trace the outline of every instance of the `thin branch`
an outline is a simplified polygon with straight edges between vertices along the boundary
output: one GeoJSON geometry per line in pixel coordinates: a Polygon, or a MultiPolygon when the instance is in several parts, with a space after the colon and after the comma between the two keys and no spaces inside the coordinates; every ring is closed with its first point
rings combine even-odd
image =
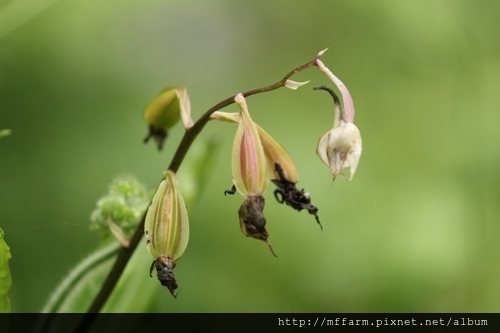
{"type": "MultiPolygon", "coordinates": [[[[191,145],[197,136],[199,134],[210,119],[210,114],[234,103],[234,95],[222,101],[214,106],[201,116],[199,120],[195,123],[193,127],[186,131],[170,164],[168,169],[177,172],[178,169],[191,145]]],[[[255,89],[244,92],[242,96],[246,97],[257,94],[272,91],[285,86],[287,80],[292,76],[302,71],[303,70],[316,65],[316,59],[296,68],[287,74],[279,81],[274,84],[268,86],[255,89]]]]}
{"type": "MultiPolygon", "coordinates": [[[[92,324],[101,309],[111,294],[114,288],[126,266],[126,265],[142,238],[144,230],[144,225],[146,213],[145,212],[134,234],[130,240],[130,246],[127,248],[122,247],[114,264],[110,272],[97,295],[88,310],[86,314],[82,319],[75,332],[80,333],[86,332],[92,324]]],[[[210,119],[211,114],[225,107],[234,103],[234,95],[215,105],[203,114],[197,122],[190,129],[186,131],[177,149],[168,169],[177,172],[189,149],[196,138],[210,119]]],[[[271,85],[247,91],[242,94],[246,97],[261,93],[272,91],[285,86],[287,80],[292,76],[310,67],[316,66],[316,62],[317,58],[294,69],[288,73],[279,81],[271,85]]]]}

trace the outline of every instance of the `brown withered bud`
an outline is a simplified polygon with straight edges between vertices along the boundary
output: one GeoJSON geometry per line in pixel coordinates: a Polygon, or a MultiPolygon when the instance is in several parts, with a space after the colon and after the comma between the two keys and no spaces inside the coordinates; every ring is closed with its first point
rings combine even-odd
{"type": "Polygon", "coordinates": [[[151,266],[150,271],[150,276],[152,277],[153,268],[156,268],[158,280],[160,281],[163,286],[167,287],[173,297],[175,298],[178,296],[174,293],[178,286],[174,276],[173,269],[175,266],[175,262],[170,258],[163,257],[159,257],[159,258],[155,260],[151,266]]]}
{"type": "Polygon", "coordinates": [[[248,196],[238,210],[241,230],[245,236],[265,241],[268,245],[273,255],[277,257],[273,250],[272,244],[268,240],[269,235],[265,227],[266,223],[266,219],[263,213],[263,211],[265,204],[265,199],[261,196],[248,196]]]}

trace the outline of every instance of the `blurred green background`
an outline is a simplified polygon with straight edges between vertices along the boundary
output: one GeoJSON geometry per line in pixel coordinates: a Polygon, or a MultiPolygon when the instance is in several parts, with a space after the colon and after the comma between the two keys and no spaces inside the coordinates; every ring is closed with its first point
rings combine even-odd
{"type": "MultiPolygon", "coordinates": [[[[122,174],[134,174],[150,189],[155,189],[183,132],[181,124],[173,129],[162,153],[141,141],[148,131],[141,118],[142,108],[166,85],[185,85],[189,89],[194,119],[221,100],[236,93],[276,82],[291,69],[313,59],[318,51],[330,47],[322,59],[347,85],[356,104],[356,123],[363,136],[363,153],[356,176],[350,183],[338,179],[331,187],[331,174],[315,154],[318,139],[332,126],[332,101],[324,92],[313,92],[312,86],[332,83],[317,69],[309,69],[292,78],[298,81],[312,80],[310,84],[296,91],[284,89],[247,99],[253,118],[287,149],[300,171],[299,187],[306,187],[319,211],[324,230],[320,231],[312,215],[277,204],[269,190],[265,212],[271,240],[279,257],[273,257],[264,243],[244,237],[239,229],[237,213],[242,197],[224,197],[223,191],[231,186],[230,154],[235,125],[211,122],[199,138],[220,140],[216,163],[195,206],[190,208],[191,240],[175,271],[181,291],[177,300],[148,275],[151,258],[147,254],[132,267],[152,287],[156,301],[144,311],[177,312],[500,312],[500,241],[500,140],[498,102],[500,74],[499,2],[463,0],[297,1],[152,1],[1,0],[0,5],[0,129],[9,128],[13,134],[0,140],[0,224],[12,253],[11,265],[13,284],[9,294],[14,312],[37,312],[70,269],[100,245],[98,235],[89,231],[89,215],[113,178],[122,174]]],[[[234,105],[223,111],[238,111],[234,105]]]]}

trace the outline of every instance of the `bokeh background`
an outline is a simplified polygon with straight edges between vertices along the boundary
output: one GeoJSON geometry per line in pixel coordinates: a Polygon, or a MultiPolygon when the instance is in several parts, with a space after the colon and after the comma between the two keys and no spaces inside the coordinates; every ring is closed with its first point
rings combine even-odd
{"type": "MultiPolygon", "coordinates": [[[[0,223],[13,256],[10,262],[14,282],[9,292],[14,312],[38,312],[69,270],[100,246],[99,236],[88,229],[90,213],[115,176],[132,173],[150,189],[155,189],[183,132],[181,125],[173,129],[163,152],[141,142],[147,131],[141,117],[143,106],[165,86],[182,84],[188,87],[195,119],[217,102],[236,93],[273,83],[293,68],[313,59],[318,51],[330,47],[322,59],[349,87],[356,107],[356,123],[363,136],[363,153],[356,176],[350,183],[339,179],[332,185],[329,170],[314,154],[318,139],[330,129],[333,120],[331,98],[323,92],[312,91],[312,86],[332,83],[317,69],[308,69],[292,79],[312,82],[298,91],[282,90],[249,98],[248,102],[253,118],[288,149],[300,172],[299,187],[306,187],[319,211],[324,230],[319,229],[312,215],[275,203],[271,190],[267,194],[266,213],[270,238],[279,257],[273,257],[264,243],[242,236],[236,212],[242,200],[240,196],[224,197],[223,191],[231,186],[230,154],[235,125],[210,122],[199,139],[219,141],[215,162],[196,203],[190,206],[191,236],[189,247],[175,270],[181,292],[175,301],[157,281],[148,277],[151,259],[142,245],[138,253],[144,257],[127,268],[145,279],[135,284],[138,293],[149,287],[150,303],[133,311],[195,312],[500,312],[500,241],[500,141],[498,99],[500,80],[499,2],[462,0],[296,1],[151,1],[1,0],[0,5],[0,129],[9,128],[13,134],[0,140],[0,223]]],[[[138,299],[131,298],[120,305],[125,310],[138,299]]],[[[224,111],[238,111],[234,105],[224,111]]]]}

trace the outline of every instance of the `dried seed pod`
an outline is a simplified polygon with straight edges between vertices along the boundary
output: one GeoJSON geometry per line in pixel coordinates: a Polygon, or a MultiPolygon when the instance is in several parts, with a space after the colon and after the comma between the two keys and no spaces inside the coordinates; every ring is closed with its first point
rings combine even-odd
{"type": "Polygon", "coordinates": [[[173,171],[169,170],[165,174],[165,178],[160,184],[154,196],[146,216],[145,225],[145,233],[148,250],[155,260],[151,267],[150,276],[154,266],[156,268],[158,278],[162,285],[166,286],[175,298],[174,290],[178,287],[174,277],[173,270],[177,261],[183,254],[187,246],[189,235],[189,222],[185,203],[181,194],[173,171]]]}

